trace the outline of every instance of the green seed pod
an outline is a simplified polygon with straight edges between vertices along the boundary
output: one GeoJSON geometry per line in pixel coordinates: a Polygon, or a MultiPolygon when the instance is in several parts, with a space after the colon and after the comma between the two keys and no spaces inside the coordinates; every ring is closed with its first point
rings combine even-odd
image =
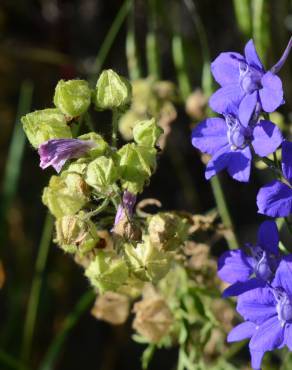
{"type": "Polygon", "coordinates": [[[62,217],[66,215],[73,215],[79,211],[88,201],[88,191],[87,186],[85,182],[79,174],[75,173],[64,173],[60,176],[52,176],[48,186],[44,188],[42,199],[43,203],[47,206],[52,214],[57,218],[62,217]]]}
{"type": "Polygon", "coordinates": [[[115,183],[119,177],[118,170],[114,163],[112,159],[104,156],[101,156],[89,163],[87,170],[85,179],[86,183],[100,191],[102,191],[115,183]]]}
{"type": "Polygon", "coordinates": [[[137,122],[133,129],[133,135],[135,142],[139,145],[149,147],[154,147],[156,144],[158,139],[164,131],[157,125],[155,118],[151,118],[153,119],[137,122]]]}
{"type": "Polygon", "coordinates": [[[95,142],[96,144],[96,146],[92,148],[88,151],[88,155],[93,159],[105,154],[105,153],[109,148],[109,147],[108,143],[104,140],[102,136],[94,132],[89,132],[89,133],[79,136],[78,139],[85,140],[90,140],[95,142]]]}
{"type": "Polygon", "coordinates": [[[27,114],[20,119],[23,125],[23,128],[29,141],[34,148],[37,148],[44,142],[51,139],[66,138],[72,138],[72,134],[70,129],[67,125],[65,117],[59,109],[45,109],[43,110],[35,111],[27,114]]]}
{"type": "Polygon", "coordinates": [[[117,256],[115,252],[98,251],[95,258],[89,265],[85,272],[85,274],[88,278],[92,286],[98,289],[100,293],[104,293],[106,291],[115,291],[127,280],[128,276],[128,268],[126,264],[122,259],[117,256]]]}
{"type": "Polygon", "coordinates": [[[170,268],[172,259],[172,254],[168,252],[168,253],[159,251],[156,247],[151,244],[149,238],[145,237],[144,236],[144,240],[135,247],[131,244],[125,244],[124,246],[125,254],[129,263],[130,269],[133,273],[136,276],[140,279],[146,281],[150,281],[156,283],[166,275],[170,268]]]}
{"type": "Polygon", "coordinates": [[[91,98],[91,92],[87,81],[83,80],[70,80],[68,81],[60,80],[57,85],[55,89],[54,102],[55,106],[60,109],[63,114],[69,117],[77,117],[83,114],[87,111],[90,104],[91,98]]]}
{"type": "Polygon", "coordinates": [[[118,157],[120,174],[122,181],[122,185],[123,189],[127,190],[134,194],[142,192],[145,184],[149,179],[156,167],[156,152],[155,148],[139,146],[133,143],[123,146],[117,153],[118,157]]]}
{"type": "Polygon", "coordinates": [[[169,212],[162,212],[148,218],[148,231],[151,244],[160,250],[174,250],[183,245],[187,239],[190,226],[186,218],[183,218],[173,213],[169,212]]]}
{"type": "Polygon", "coordinates": [[[85,254],[90,251],[96,246],[100,239],[97,233],[94,223],[89,220],[84,219],[85,213],[81,212],[77,215],[69,216],[64,216],[56,220],[55,224],[56,230],[56,237],[55,241],[65,252],[70,253],[76,253],[85,254]]]}
{"type": "Polygon", "coordinates": [[[124,78],[120,76],[112,70],[110,69],[108,70],[104,70],[99,77],[96,86],[96,90],[95,105],[98,110],[112,109],[122,109],[130,103],[132,95],[132,89],[130,83],[124,78]]]}

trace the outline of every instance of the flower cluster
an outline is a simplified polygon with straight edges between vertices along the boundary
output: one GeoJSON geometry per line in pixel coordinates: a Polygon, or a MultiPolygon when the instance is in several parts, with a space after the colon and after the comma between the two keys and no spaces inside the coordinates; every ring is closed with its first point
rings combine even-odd
{"type": "MultiPolygon", "coordinates": [[[[292,213],[292,143],[284,139],[280,130],[269,118],[268,113],[274,112],[280,105],[284,104],[282,83],[277,74],[287,58],[292,45],[292,37],[280,60],[267,72],[259,59],[252,39],[245,45],[244,56],[235,52],[221,53],[211,65],[211,71],[215,79],[221,86],[210,98],[209,105],[217,113],[221,114],[224,118],[208,118],[194,128],[192,134],[192,145],[203,152],[209,154],[211,158],[207,165],[205,176],[209,179],[225,168],[236,181],[249,182],[252,160],[262,160],[274,172],[276,179],[259,189],[257,197],[258,212],[271,217],[286,217],[292,213]],[[278,160],[276,150],[282,146],[282,163],[278,160]],[[274,161],[266,157],[273,154],[274,161]]],[[[259,229],[256,245],[247,244],[244,248],[223,253],[218,262],[218,275],[224,281],[230,284],[223,292],[223,297],[238,296],[237,310],[245,321],[230,332],[228,338],[229,342],[250,338],[249,345],[253,369],[260,369],[264,353],[287,345],[292,351],[292,333],[290,329],[292,321],[292,292],[291,287],[292,255],[282,256],[279,249],[279,236],[276,223],[271,220],[262,223],[259,229]]]]}
{"type": "Polygon", "coordinates": [[[292,271],[292,255],[282,255],[278,249],[279,237],[277,227],[274,221],[265,221],[259,228],[256,246],[247,245],[245,250],[235,250],[224,253],[219,260],[218,267],[218,273],[221,279],[231,284],[224,292],[224,296],[233,295],[238,295],[237,312],[246,320],[234,328],[228,335],[228,341],[232,342],[250,338],[249,347],[251,355],[253,369],[260,369],[263,356],[267,352],[287,346],[292,351],[292,334],[291,330],[292,318],[292,291],[291,287],[292,271]]]}

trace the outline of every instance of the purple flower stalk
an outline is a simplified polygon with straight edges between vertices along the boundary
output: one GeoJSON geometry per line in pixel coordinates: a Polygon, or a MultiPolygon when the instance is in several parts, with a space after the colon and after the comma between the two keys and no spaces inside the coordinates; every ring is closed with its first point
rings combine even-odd
{"type": "Polygon", "coordinates": [[[273,221],[265,221],[260,225],[257,238],[257,243],[255,246],[247,245],[246,251],[243,249],[228,251],[222,254],[218,262],[218,275],[222,280],[231,284],[223,293],[224,297],[239,295],[251,289],[259,287],[263,287],[274,278],[274,274],[280,261],[279,248],[278,249],[279,239],[279,235],[276,223],[273,221]]]}
{"type": "Polygon", "coordinates": [[[78,158],[84,155],[92,148],[96,146],[95,142],[91,140],[69,139],[53,139],[47,141],[40,145],[38,151],[40,158],[40,168],[44,169],[51,166],[59,173],[67,160],[74,158],[78,158]]]}
{"type": "Polygon", "coordinates": [[[258,212],[272,217],[286,217],[292,213],[292,142],[284,141],[282,145],[282,171],[285,178],[281,180],[275,180],[267,184],[260,189],[257,196],[257,200],[258,212]]]}
{"type": "Polygon", "coordinates": [[[126,217],[130,219],[131,219],[133,215],[133,211],[136,201],[136,195],[126,190],[123,194],[122,202],[119,206],[115,217],[114,226],[116,226],[122,219],[126,217]]]}
{"type": "Polygon", "coordinates": [[[291,38],[285,51],[280,59],[269,71],[265,71],[256,51],[253,41],[251,40],[246,44],[244,56],[235,52],[225,52],[220,54],[211,65],[211,70],[215,79],[222,87],[211,96],[209,103],[214,112],[221,113],[225,112],[229,105],[233,103],[239,106],[239,117],[241,121],[243,116],[249,112],[253,112],[258,102],[264,112],[272,112],[284,103],[283,98],[283,94],[282,83],[279,77],[276,75],[282,67],[288,57],[292,44],[292,38],[291,38]]]}
{"type": "Polygon", "coordinates": [[[240,295],[238,299],[237,310],[246,321],[235,327],[228,335],[228,341],[232,342],[250,338],[249,347],[251,355],[253,369],[261,369],[261,362],[265,352],[283,348],[286,344],[291,352],[292,350],[292,255],[283,257],[275,274],[275,277],[270,287],[254,289],[240,295]]]}
{"type": "Polygon", "coordinates": [[[220,118],[208,118],[196,126],[192,133],[192,145],[203,152],[212,156],[207,166],[205,176],[207,180],[222,170],[226,168],[229,174],[236,180],[243,182],[248,182],[250,175],[252,153],[249,146],[252,143],[255,153],[262,157],[272,153],[276,150],[283,140],[282,135],[278,127],[268,120],[262,120],[256,123],[257,115],[253,111],[241,116],[243,117],[241,121],[238,116],[238,110],[236,106],[230,105],[228,109],[224,113],[224,119],[220,118]]]}

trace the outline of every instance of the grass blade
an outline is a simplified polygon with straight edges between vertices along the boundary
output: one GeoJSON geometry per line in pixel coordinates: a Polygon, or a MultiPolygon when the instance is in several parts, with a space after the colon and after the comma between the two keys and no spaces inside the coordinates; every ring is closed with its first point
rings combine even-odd
{"type": "Polygon", "coordinates": [[[93,304],[96,294],[91,290],[83,294],[83,295],[77,303],[73,310],[66,318],[62,329],[57,335],[53,341],[48,349],[46,354],[38,370],[50,370],[54,369],[54,366],[60,352],[66,339],[75,325],[76,325],[78,321],[84,312],[89,309],[89,307],[93,304]]]}
{"type": "Polygon", "coordinates": [[[22,159],[25,146],[25,135],[23,131],[22,126],[19,121],[21,116],[25,114],[30,110],[33,91],[33,84],[29,81],[24,81],[21,86],[18,106],[14,129],[8,154],[4,176],[0,210],[0,241],[2,246],[5,238],[6,220],[6,214],[12,203],[15,197],[19,180],[21,168],[22,159]]]}
{"type": "Polygon", "coordinates": [[[52,237],[54,222],[53,217],[48,213],[47,213],[42,234],[37,258],[35,267],[35,271],[28,303],[27,313],[25,319],[23,337],[21,354],[21,358],[22,362],[26,363],[29,361],[30,357],[35,326],[39,304],[42,285],[43,279],[43,275],[47,260],[52,237]]]}

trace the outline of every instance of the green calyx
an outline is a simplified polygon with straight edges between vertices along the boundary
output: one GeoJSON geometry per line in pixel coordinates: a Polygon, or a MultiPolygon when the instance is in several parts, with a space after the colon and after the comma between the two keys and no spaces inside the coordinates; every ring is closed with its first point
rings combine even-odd
{"type": "Polygon", "coordinates": [[[136,247],[131,244],[125,244],[125,254],[129,264],[130,271],[138,278],[144,281],[150,281],[156,283],[166,275],[169,270],[171,266],[172,259],[172,255],[173,254],[159,251],[155,246],[151,244],[149,238],[145,237],[142,243],[138,243],[136,247]]]}
{"type": "Polygon", "coordinates": [[[125,261],[119,257],[118,257],[116,253],[112,251],[98,251],[93,262],[92,260],[85,272],[85,274],[88,278],[90,282],[93,287],[97,288],[100,293],[103,293],[107,291],[116,291],[123,283],[127,281],[129,273],[127,265],[125,261]]]}
{"type": "Polygon", "coordinates": [[[156,167],[156,149],[154,148],[141,146],[131,143],[123,146],[117,153],[120,173],[122,185],[123,189],[135,194],[143,191],[144,185],[150,178],[156,167]]]}
{"type": "Polygon", "coordinates": [[[132,89],[130,83],[124,78],[120,76],[115,72],[110,69],[102,72],[97,82],[96,86],[95,105],[98,110],[104,110],[108,109],[112,110],[125,108],[130,103],[132,95],[132,89]]]}
{"type": "Polygon", "coordinates": [[[80,175],[76,173],[70,173],[66,172],[59,176],[52,176],[48,186],[44,188],[42,199],[43,203],[47,206],[52,214],[57,218],[59,218],[68,215],[73,215],[79,211],[89,200],[88,195],[88,189],[86,183],[80,175]]]}
{"type": "Polygon", "coordinates": [[[133,137],[136,143],[142,146],[150,147],[154,147],[156,145],[157,141],[163,132],[163,131],[157,124],[156,120],[153,117],[152,119],[143,121],[137,122],[133,129],[133,137]]]}
{"type": "Polygon", "coordinates": [[[85,179],[86,183],[101,192],[108,192],[109,188],[116,182],[119,176],[118,169],[115,164],[113,160],[104,156],[101,156],[90,162],[87,168],[85,179]]]}
{"type": "Polygon", "coordinates": [[[38,148],[44,142],[52,139],[65,138],[72,138],[72,134],[70,129],[67,124],[64,114],[58,109],[51,108],[49,109],[39,110],[27,114],[20,119],[23,125],[23,128],[29,141],[34,148],[38,148]]]}
{"type": "Polygon", "coordinates": [[[56,107],[65,115],[72,118],[77,117],[83,114],[88,110],[91,100],[91,91],[89,87],[88,82],[84,80],[70,80],[68,81],[60,80],[57,85],[55,91],[54,99],[53,100],[56,107]]]}
{"type": "Polygon", "coordinates": [[[55,242],[67,253],[75,253],[84,254],[90,251],[95,248],[100,239],[97,233],[94,223],[89,220],[85,219],[85,215],[82,211],[79,214],[71,216],[64,216],[56,220],[55,226],[56,228],[56,237],[55,242]]]}

